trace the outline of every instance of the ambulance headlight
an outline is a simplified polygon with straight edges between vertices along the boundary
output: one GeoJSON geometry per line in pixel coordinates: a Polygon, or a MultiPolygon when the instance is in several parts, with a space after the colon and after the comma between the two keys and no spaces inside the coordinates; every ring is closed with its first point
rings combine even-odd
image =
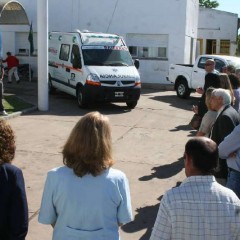
{"type": "Polygon", "coordinates": [[[98,75],[91,73],[87,76],[86,83],[86,84],[90,85],[99,86],[101,85],[100,81],[100,77],[99,79],[98,75]]]}

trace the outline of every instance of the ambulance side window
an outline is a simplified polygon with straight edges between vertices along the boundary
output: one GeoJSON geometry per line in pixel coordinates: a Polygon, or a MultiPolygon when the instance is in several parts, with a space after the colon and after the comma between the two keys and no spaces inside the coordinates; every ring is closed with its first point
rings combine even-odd
{"type": "Polygon", "coordinates": [[[79,48],[79,46],[77,45],[73,45],[72,47],[71,62],[74,68],[80,68],[80,69],[82,68],[81,59],[79,48]]]}
{"type": "Polygon", "coordinates": [[[69,57],[70,49],[70,45],[64,44],[61,45],[61,46],[59,59],[64,61],[68,61],[69,57]]]}

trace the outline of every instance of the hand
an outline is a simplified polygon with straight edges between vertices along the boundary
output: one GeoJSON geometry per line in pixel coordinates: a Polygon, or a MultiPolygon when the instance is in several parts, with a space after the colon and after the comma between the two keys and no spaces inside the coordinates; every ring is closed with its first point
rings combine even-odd
{"type": "Polygon", "coordinates": [[[196,89],[196,92],[200,94],[203,94],[204,92],[203,88],[200,87],[196,89]]]}
{"type": "Polygon", "coordinates": [[[192,107],[192,111],[196,114],[198,114],[198,106],[194,105],[192,107]]]}
{"type": "Polygon", "coordinates": [[[229,157],[234,158],[236,157],[236,152],[232,152],[234,153],[230,153],[229,156],[229,157]]]}

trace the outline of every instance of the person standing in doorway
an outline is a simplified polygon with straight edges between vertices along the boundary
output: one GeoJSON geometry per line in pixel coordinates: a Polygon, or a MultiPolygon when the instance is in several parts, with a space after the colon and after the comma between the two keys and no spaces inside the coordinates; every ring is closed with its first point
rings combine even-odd
{"type": "Polygon", "coordinates": [[[7,52],[6,55],[7,53],[7,58],[4,60],[2,61],[7,63],[8,71],[8,83],[12,83],[12,76],[14,73],[15,78],[17,83],[20,83],[20,79],[19,78],[17,69],[19,64],[19,61],[17,57],[12,55],[11,52],[7,52]]]}
{"type": "Polygon", "coordinates": [[[8,115],[5,110],[3,104],[3,82],[4,72],[4,68],[2,64],[2,59],[0,59],[0,115],[5,116],[7,116],[8,115]]]}

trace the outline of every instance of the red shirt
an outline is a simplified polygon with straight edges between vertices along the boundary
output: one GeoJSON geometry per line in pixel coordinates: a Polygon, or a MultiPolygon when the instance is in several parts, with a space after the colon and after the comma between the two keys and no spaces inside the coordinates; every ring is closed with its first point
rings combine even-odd
{"type": "Polygon", "coordinates": [[[19,64],[19,60],[14,56],[9,56],[2,62],[7,62],[8,69],[10,69],[14,67],[17,67],[19,64]]]}

